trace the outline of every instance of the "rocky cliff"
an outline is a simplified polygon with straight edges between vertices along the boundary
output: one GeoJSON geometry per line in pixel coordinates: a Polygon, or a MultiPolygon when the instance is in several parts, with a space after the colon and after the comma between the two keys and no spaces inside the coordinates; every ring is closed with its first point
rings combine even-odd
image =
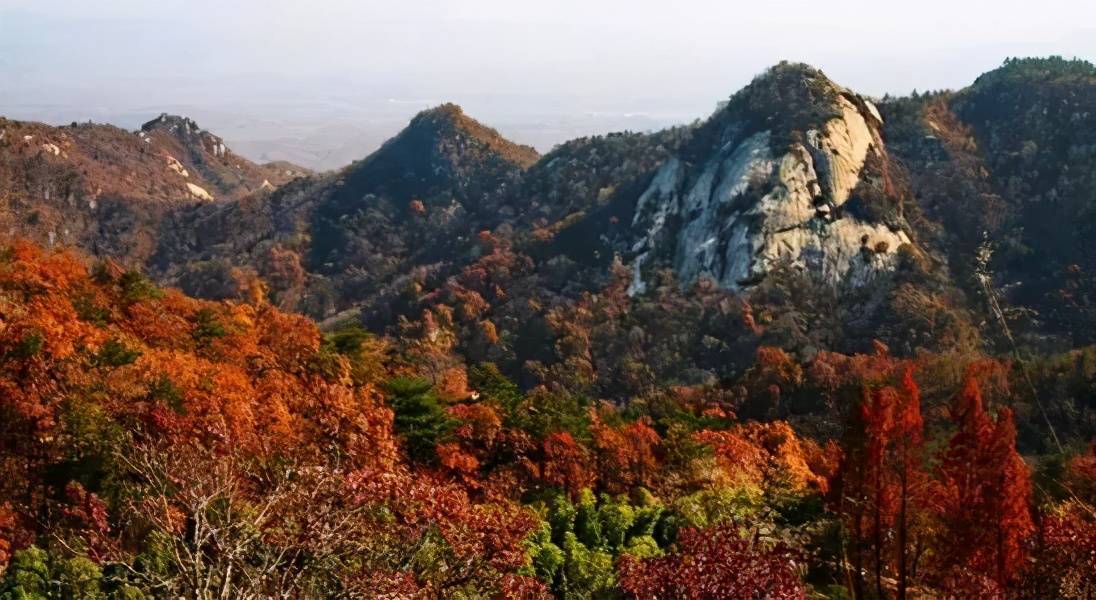
{"type": "Polygon", "coordinates": [[[627,252],[635,271],[631,293],[643,292],[650,269],[670,265],[684,284],[705,276],[729,290],[741,290],[754,285],[775,269],[789,268],[835,287],[861,286],[894,267],[897,249],[911,242],[900,218],[885,222],[848,209],[851,198],[863,202],[862,188],[883,186],[887,159],[880,131],[881,117],[871,102],[828,81],[821,73],[800,65],[781,65],[738,94],[703,126],[716,135],[696,159],[684,156],[670,158],[658,170],[647,189],[637,198],[631,228],[638,236],[627,252]],[[802,114],[779,115],[785,110],[775,89],[805,85],[809,110],[802,114]],[[767,98],[772,114],[758,114],[767,98]]]}

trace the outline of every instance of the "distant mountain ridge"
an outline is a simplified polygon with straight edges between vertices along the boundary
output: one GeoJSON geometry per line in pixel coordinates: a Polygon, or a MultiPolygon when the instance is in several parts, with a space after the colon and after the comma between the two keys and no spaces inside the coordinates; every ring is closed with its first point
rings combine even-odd
{"type": "Polygon", "coordinates": [[[108,125],[74,123],[65,127],[0,119],[0,226],[10,234],[28,236],[43,243],[73,245],[93,253],[141,263],[151,254],[163,214],[174,208],[202,202],[229,201],[249,194],[264,193],[308,172],[290,165],[260,166],[232,153],[219,138],[200,129],[191,119],[163,115],[134,133],[108,125]]]}

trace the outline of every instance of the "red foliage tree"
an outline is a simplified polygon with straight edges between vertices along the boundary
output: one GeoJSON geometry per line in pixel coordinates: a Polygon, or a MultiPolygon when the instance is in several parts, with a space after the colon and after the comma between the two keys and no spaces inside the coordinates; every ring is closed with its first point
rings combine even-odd
{"type": "Polygon", "coordinates": [[[906,366],[900,385],[866,389],[859,410],[855,412],[846,442],[847,451],[833,485],[838,509],[849,533],[851,550],[849,575],[854,593],[858,598],[864,596],[864,562],[871,563],[876,596],[883,597],[884,574],[895,577],[897,598],[905,599],[910,577],[920,553],[922,528],[916,526],[929,479],[924,470],[923,443],[923,421],[920,410],[920,395],[910,367],[906,366]]]}
{"type": "Polygon", "coordinates": [[[1092,442],[1087,452],[1075,457],[1070,461],[1067,472],[1069,483],[1074,493],[1081,495],[1089,504],[1096,502],[1096,442],[1092,442]]]}
{"type": "Polygon", "coordinates": [[[17,514],[11,508],[9,503],[0,504],[0,568],[5,567],[10,559],[12,553],[15,549],[16,543],[14,539],[17,526],[17,514]]]}
{"type": "Polygon", "coordinates": [[[1045,563],[1045,568],[1050,572],[1058,573],[1065,589],[1058,589],[1063,597],[1090,598],[1096,597],[1096,516],[1089,511],[1077,506],[1068,506],[1060,514],[1050,517],[1044,525],[1044,542],[1050,550],[1050,555],[1045,563]]]}
{"type": "Polygon", "coordinates": [[[589,452],[567,432],[555,432],[546,437],[542,445],[544,458],[541,474],[542,480],[551,485],[559,486],[576,494],[584,488],[591,487],[596,479],[589,465],[589,452]]]}
{"type": "Polygon", "coordinates": [[[803,369],[793,358],[780,348],[761,346],[756,352],[756,360],[754,365],[745,376],[745,384],[751,397],[762,400],[767,414],[774,417],[782,417],[786,411],[783,405],[783,396],[787,391],[796,389],[803,381],[803,369]]]}
{"type": "MultiPolygon", "coordinates": [[[[527,511],[508,504],[478,504],[473,502],[464,488],[429,474],[398,469],[389,473],[360,472],[351,477],[352,501],[365,506],[384,506],[395,518],[372,523],[374,539],[392,541],[382,562],[389,564],[390,571],[378,572],[380,577],[388,576],[412,563],[423,545],[441,545],[444,549],[416,574],[416,593],[424,597],[450,597],[453,591],[469,584],[480,590],[504,588],[530,592],[523,597],[536,597],[533,591],[540,589],[534,582],[511,576],[526,564],[525,548],[522,542],[536,526],[536,519],[527,511]]],[[[377,597],[378,589],[369,581],[369,597],[377,597]]],[[[421,597],[414,594],[399,597],[421,597]]],[[[378,573],[370,573],[368,580],[378,573]]]]}
{"type": "Polygon", "coordinates": [[[61,510],[67,528],[87,542],[88,550],[92,558],[101,559],[114,549],[114,541],[111,537],[111,530],[108,520],[107,505],[95,494],[87,491],[78,483],[70,481],[65,491],[66,501],[61,510]]]}
{"type": "Polygon", "coordinates": [[[619,562],[620,586],[626,598],[638,600],[750,600],[761,598],[776,600],[802,599],[806,597],[805,587],[798,574],[799,558],[795,553],[783,546],[766,547],[741,536],[738,527],[732,525],[702,530],[685,530],[679,535],[676,552],[664,557],[639,559],[626,555],[619,562]]]}
{"type": "Polygon", "coordinates": [[[1089,507],[1079,502],[1069,502],[1041,518],[1035,559],[1040,568],[1030,571],[1024,590],[1026,596],[1033,598],[1056,598],[1086,600],[1096,597],[1096,516],[1089,507]]]}
{"type": "Polygon", "coordinates": [[[1035,529],[1030,510],[1031,485],[1027,466],[1015,450],[1016,433],[1011,409],[1001,408],[995,421],[984,410],[980,386],[974,373],[970,373],[952,411],[951,418],[957,429],[940,459],[940,490],[934,496],[943,526],[937,544],[939,572],[983,573],[989,575],[1002,589],[1012,584],[1023,567],[1027,554],[1027,541],[1035,529]]]}

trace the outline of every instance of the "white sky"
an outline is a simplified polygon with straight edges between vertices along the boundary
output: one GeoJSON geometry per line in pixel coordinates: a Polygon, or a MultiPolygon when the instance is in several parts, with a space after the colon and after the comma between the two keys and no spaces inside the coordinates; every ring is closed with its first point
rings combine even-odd
{"type": "Polygon", "coordinates": [[[871,95],[960,87],[1009,56],[1060,54],[1096,60],[1096,2],[1077,0],[923,0],[919,1],[785,0],[778,2],[718,0],[460,0],[0,0],[0,114],[17,118],[47,118],[78,107],[90,115],[114,115],[126,121],[157,107],[188,106],[217,120],[217,111],[273,115],[279,109],[330,112],[328,124],[338,122],[337,114],[370,115],[370,102],[385,98],[387,111],[412,113],[427,104],[453,99],[482,120],[511,123],[577,112],[588,116],[644,114],[661,123],[700,117],[766,67],[786,58],[816,65],[838,82],[871,95]]]}

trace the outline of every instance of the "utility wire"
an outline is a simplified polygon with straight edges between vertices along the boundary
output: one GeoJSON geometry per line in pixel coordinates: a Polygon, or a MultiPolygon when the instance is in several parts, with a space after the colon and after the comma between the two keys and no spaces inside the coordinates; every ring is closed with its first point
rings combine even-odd
{"type": "MultiPolygon", "coordinates": [[[[1008,341],[1015,359],[1032,395],[1032,399],[1038,408],[1045,422],[1053,440],[1060,454],[1064,454],[1065,450],[1044,406],[1040,399],[1037,389],[1028,369],[1027,361],[1023,357],[1009,326],[999,302],[996,293],[990,284],[991,274],[987,267],[991,253],[991,248],[986,240],[979,249],[977,260],[976,276],[987,298],[990,310],[999,321],[1005,337],[1008,341]]],[[[1096,515],[1096,510],[1088,503],[1079,497],[1063,480],[1055,481],[1081,506],[1091,514],[1096,515]]]]}

